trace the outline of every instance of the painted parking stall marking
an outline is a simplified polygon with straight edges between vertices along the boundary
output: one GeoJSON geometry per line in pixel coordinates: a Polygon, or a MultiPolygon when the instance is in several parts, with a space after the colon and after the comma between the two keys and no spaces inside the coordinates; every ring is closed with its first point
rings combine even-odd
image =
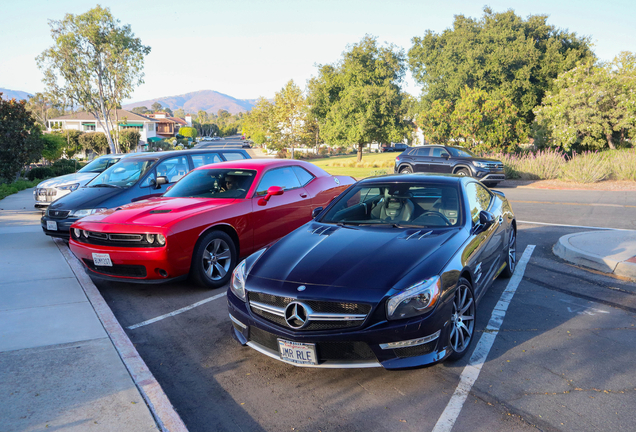
{"type": "Polygon", "coordinates": [[[433,432],[450,432],[454,425],[460,413],[464,403],[472,387],[476,381],[501,326],[509,305],[523,277],[528,262],[535,248],[535,245],[528,245],[518,263],[514,273],[494,309],[489,322],[476,347],[467,365],[460,376],[460,381],[447,406],[434,427],[433,432]]]}
{"type": "Polygon", "coordinates": [[[226,292],[224,292],[208,298],[166,314],[127,327],[127,329],[131,330],[151,324],[159,321],[182,313],[212,301],[226,296],[226,292]]]}

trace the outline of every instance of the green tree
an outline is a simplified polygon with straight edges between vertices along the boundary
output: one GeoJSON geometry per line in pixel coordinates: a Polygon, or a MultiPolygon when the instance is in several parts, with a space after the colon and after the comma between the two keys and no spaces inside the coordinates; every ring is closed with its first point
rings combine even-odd
{"type": "Polygon", "coordinates": [[[462,137],[467,144],[479,151],[506,150],[519,141],[519,134],[523,129],[523,125],[518,116],[517,110],[510,100],[504,96],[497,97],[489,94],[485,91],[466,87],[462,92],[451,116],[451,134],[456,137],[462,137]]]}
{"type": "Polygon", "coordinates": [[[32,112],[40,125],[46,129],[48,126],[48,119],[51,118],[54,113],[55,104],[52,97],[45,93],[35,93],[32,97],[28,99],[26,106],[27,109],[32,112]]]}
{"type": "Polygon", "coordinates": [[[139,107],[133,107],[131,111],[137,114],[138,114],[142,115],[150,112],[147,107],[143,106],[139,107]]]}
{"type": "Polygon", "coordinates": [[[80,136],[79,140],[83,148],[90,150],[98,154],[105,154],[109,148],[109,143],[107,138],[105,134],[100,132],[88,132],[80,136]]]}
{"type": "Polygon", "coordinates": [[[0,91],[0,182],[11,182],[16,179],[23,167],[29,163],[37,161],[41,156],[44,144],[40,138],[40,130],[36,123],[36,119],[26,107],[26,101],[6,100],[2,99],[2,94],[0,91]]]}
{"type": "Polygon", "coordinates": [[[179,108],[174,111],[174,117],[181,118],[185,118],[186,114],[186,113],[183,108],[179,108]]]}
{"type": "Polygon", "coordinates": [[[270,132],[273,116],[273,104],[263,97],[260,97],[252,109],[244,118],[242,124],[244,134],[249,138],[253,139],[257,144],[261,144],[265,143],[266,137],[270,132]]]}
{"type": "Polygon", "coordinates": [[[136,149],[141,138],[140,132],[134,129],[127,129],[120,132],[119,143],[120,143],[120,147],[123,152],[128,153],[136,149]]]}
{"type": "Polygon", "coordinates": [[[67,143],[65,138],[61,133],[52,132],[54,133],[44,134],[40,137],[43,142],[43,148],[42,155],[45,159],[51,163],[61,158],[67,143]]]}
{"type": "Polygon", "coordinates": [[[70,129],[70,130],[61,131],[65,141],[64,151],[69,158],[71,158],[78,152],[83,149],[83,147],[79,139],[83,132],[76,130],[70,129]]]}
{"type": "Polygon", "coordinates": [[[84,14],[78,15],[68,14],[60,21],[51,20],[49,23],[54,44],[37,57],[38,66],[44,71],[47,91],[59,99],[71,101],[71,105],[80,106],[87,112],[91,114],[105,131],[111,152],[117,152],[116,143],[111,140],[111,132],[117,125],[116,108],[121,105],[121,101],[130,97],[135,86],[143,83],[143,68],[144,58],[150,51],[150,47],[142,45],[141,40],[135,37],[129,25],[121,26],[108,9],[98,5],[84,14]]]}
{"type": "Polygon", "coordinates": [[[545,92],[551,88],[553,80],[561,73],[571,69],[581,60],[593,58],[588,37],[581,37],[547,24],[547,15],[531,15],[525,20],[510,10],[498,14],[485,6],[483,17],[479,20],[459,15],[455,16],[453,27],[438,34],[428,30],[423,37],[412,38],[413,44],[408,54],[410,68],[415,78],[423,87],[423,95],[429,106],[436,100],[448,100],[454,104],[460,97],[461,91],[466,87],[483,90],[490,94],[501,94],[511,100],[528,126],[534,118],[532,109],[543,100],[545,92]]]}
{"type": "Polygon", "coordinates": [[[554,90],[548,93],[542,105],[535,110],[538,128],[546,133],[546,140],[545,144],[562,147],[566,150],[581,150],[609,148],[613,149],[620,145],[625,145],[628,139],[636,139],[636,57],[633,53],[623,52],[611,62],[595,64],[590,61],[581,64],[575,68],[560,75],[556,81],[554,90]]]}
{"type": "Polygon", "coordinates": [[[275,94],[272,116],[272,130],[275,140],[279,147],[284,148],[291,148],[292,158],[294,154],[294,148],[302,143],[306,125],[305,118],[305,108],[306,102],[302,90],[291,79],[280,91],[275,94]]]}
{"type": "Polygon", "coordinates": [[[309,102],[313,116],[317,119],[321,137],[331,145],[348,145],[354,142],[358,148],[358,161],[362,160],[362,150],[365,145],[374,142],[402,141],[408,134],[411,124],[406,119],[406,113],[400,86],[405,74],[405,59],[403,51],[392,45],[386,47],[378,46],[376,38],[367,35],[359,43],[352,46],[344,53],[341,61],[332,65],[319,66],[318,76],[311,79],[309,83],[309,102]]]}
{"type": "Polygon", "coordinates": [[[193,139],[194,140],[197,136],[197,131],[195,128],[191,127],[181,127],[179,130],[179,134],[185,137],[188,137],[193,139]]]}
{"type": "Polygon", "coordinates": [[[151,109],[153,113],[154,113],[162,111],[162,105],[160,104],[161,103],[155,102],[151,105],[151,109]]]}
{"type": "Polygon", "coordinates": [[[446,144],[451,140],[453,127],[452,120],[453,104],[447,100],[435,100],[430,105],[428,109],[422,109],[416,119],[416,123],[423,131],[428,141],[438,144],[446,144]]]}

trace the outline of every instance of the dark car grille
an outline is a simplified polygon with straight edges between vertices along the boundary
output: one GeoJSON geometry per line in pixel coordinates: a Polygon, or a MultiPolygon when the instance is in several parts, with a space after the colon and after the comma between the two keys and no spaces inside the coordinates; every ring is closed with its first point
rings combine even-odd
{"type": "Polygon", "coordinates": [[[490,172],[500,172],[504,170],[504,168],[503,163],[497,162],[488,162],[487,164],[486,162],[487,168],[490,172]]]}
{"type": "Polygon", "coordinates": [[[53,219],[66,219],[71,211],[65,210],[56,210],[48,209],[46,213],[48,217],[52,218],[53,219]]]}
{"type": "MultiPolygon", "coordinates": [[[[370,305],[366,304],[339,302],[330,302],[307,300],[302,300],[302,302],[311,308],[314,312],[323,313],[351,314],[368,315],[371,309],[370,305]]],[[[348,328],[353,328],[361,326],[364,320],[336,320],[332,321],[312,321],[300,331],[317,331],[348,328]]],[[[288,304],[296,299],[289,297],[277,296],[269,294],[254,292],[248,292],[249,302],[257,302],[281,308],[285,308],[288,304]]],[[[284,318],[269,312],[252,307],[252,312],[278,325],[289,328],[284,318]]]]}
{"type": "MultiPolygon", "coordinates": [[[[376,356],[366,343],[354,341],[355,342],[320,342],[316,343],[316,349],[319,362],[330,361],[362,361],[377,360],[376,356]]],[[[250,329],[250,340],[271,350],[278,352],[278,336],[253,326],[250,329]]]]}
{"type": "Polygon", "coordinates": [[[140,234],[106,233],[89,231],[85,231],[88,237],[84,236],[78,237],[72,229],[71,231],[71,235],[73,239],[79,242],[89,244],[105,246],[130,247],[163,247],[155,243],[148,243],[146,240],[144,235],[140,234]]]}
{"type": "Polygon", "coordinates": [[[95,266],[93,260],[83,259],[88,268],[92,270],[103,274],[115,276],[130,277],[146,277],[147,273],[145,267],[140,265],[113,265],[112,267],[108,266],[95,266]]]}

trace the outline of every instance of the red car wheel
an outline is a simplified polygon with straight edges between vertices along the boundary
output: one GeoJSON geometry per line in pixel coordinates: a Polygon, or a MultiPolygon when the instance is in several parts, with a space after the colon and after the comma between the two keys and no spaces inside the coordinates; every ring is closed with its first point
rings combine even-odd
{"type": "Polygon", "coordinates": [[[201,285],[212,289],[221,287],[228,283],[232,272],[236,264],[236,248],[230,236],[221,231],[211,231],[201,238],[196,247],[194,253],[190,273],[195,282],[201,285]]]}

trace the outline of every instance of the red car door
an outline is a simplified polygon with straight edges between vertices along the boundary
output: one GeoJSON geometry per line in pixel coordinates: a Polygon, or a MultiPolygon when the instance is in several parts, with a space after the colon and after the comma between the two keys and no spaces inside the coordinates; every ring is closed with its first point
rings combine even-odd
{"type": "Polygon", "coordinates": [[[256,250],[287,234],[307,222],[311,219],[311,198],[306,190],[301,185],[291,166],[271,170],[265,173],[260,181],[252,200],[253,245],[256,250]],[[267,195],[267,189],[272,186],[280,186],[284,191],[282,195],[271,196],[265,205],[259,205],[259,200],[267,195]]]}

